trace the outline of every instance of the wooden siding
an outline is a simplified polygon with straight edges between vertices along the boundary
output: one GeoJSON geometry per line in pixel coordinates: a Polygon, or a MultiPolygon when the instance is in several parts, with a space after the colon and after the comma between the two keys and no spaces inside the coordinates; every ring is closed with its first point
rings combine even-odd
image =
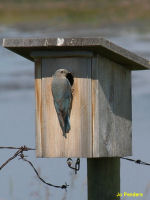
{"type": "Polygon", "coordinates": [[[102,56],[98,56],[93,59],[92,68],[92,78],[93,76],[92,85],[92,92],[93,114],[93,157],[97,157],[126,156],[132,154],[131,145],[132,147],[131,120],[131,72],[127,69],[120,65],[102,56]]]}

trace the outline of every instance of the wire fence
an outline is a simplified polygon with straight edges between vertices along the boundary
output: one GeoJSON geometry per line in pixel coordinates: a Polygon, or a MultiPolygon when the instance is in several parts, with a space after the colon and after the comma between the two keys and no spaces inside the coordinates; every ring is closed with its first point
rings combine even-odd
{"type": "Polygon", "coordinates": [[[39,174],[35,167],[34,166],[32,162],[25,158],[27,156],[24,156],[24,151],[26,151],[35,150],[35,149],[24,146],[20,146],[22,147],[0,147],[0,149],[17,149],[16,153],[8,159],[0,166],[0,170],[1,170],[11,161],[17,157],[20,157],[18,158],[28,163],[32,168],[36,174],[38,178],[39,180],[40,178],[40,181],[47,185],[52,187],[64,189],[66,190],[69,185],[66,183],[62,185],[55,185],[45,181],[39,174]]]}
{"type": "MultiPolygon", "coordinates": [[[[24,145],[25,146],[17,147],[5,146],[0,146],[0,149],[4,149],[17,150],[14,155],[10,157],[1,165],[0,166],[0,170],[2,170],[9,162],[18,157],[20,161],[20,159],[24,161],[29,164],[37,176],[40,181],[49,186],[53,187],[67,190],[67,189],[69,185],[66,183],[62,185],[55,185],[46,181],[41,177],[31,161],[27,159],[25,155],[24,156],[24,152],[31,151],[33,151],[37,149],[27,147],[24,145]]],[[[73,164],[73,161],[70,157],[69,159],[68,157],[67,162],[68,167],[75,171],[75,173],[76,175],[78,170],[79,172],[80,168],[80,158],[77,158],[75,164],[73,164]]],[[[123,157],[120,158],[138,164],[150,166],[150,163],[142,161],[138,159],[139,160],[123,157]]]]}

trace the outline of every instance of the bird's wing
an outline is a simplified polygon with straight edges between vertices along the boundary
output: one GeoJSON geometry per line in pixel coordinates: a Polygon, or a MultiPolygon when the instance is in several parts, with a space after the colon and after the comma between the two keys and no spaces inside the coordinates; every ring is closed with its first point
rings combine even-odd
{"type": "Polygon", "coordinates": [[[63,78],[54,78],[52,84],[52,92],[54,100],[55,108],[57,113],[61,128],[62,128],[64,136],[70,129],[70,125],[69,118],[71,106],[72,98],[72,93],[71,86],[68,80],[69,79],[63,78]]]}
{"type": "Polygon", "coordinates": [[[71,86],[68,80],[69,79],[63,78],[55,78],[52,83],[52,91],[55,103],[58,105],[59,109],[65,112],[66,113],[68,109],[70,109],[71,102],[72,96],[71,86]]]}

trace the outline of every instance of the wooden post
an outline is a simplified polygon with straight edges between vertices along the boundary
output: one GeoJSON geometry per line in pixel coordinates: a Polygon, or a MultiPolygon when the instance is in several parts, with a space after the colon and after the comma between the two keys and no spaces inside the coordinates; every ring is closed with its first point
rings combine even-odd
{"type": "Polygon", "coordinates": [[[92,158],[87,159],[87,167],[88,195],[88,200],[113,200],[120,199],[115,195],[119,192],[120,194],[120,159],[118,158],[92,158]]]}

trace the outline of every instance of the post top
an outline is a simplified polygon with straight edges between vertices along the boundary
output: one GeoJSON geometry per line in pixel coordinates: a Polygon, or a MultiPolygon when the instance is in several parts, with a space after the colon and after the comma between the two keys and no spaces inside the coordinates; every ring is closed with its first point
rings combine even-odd
{"type": "Polygon", "coordinates": [[[97,37],[99,38],[44,38],[40,39],[40,38],[29,39],[23,38],[25,39],[10,39],[12,38],[3,39],[3,47],[4,47],[32,61],[33,61],[33,59],[30,54],[34,51],[73,51],[77,50],[84,51],[86,50],[91,51],[96,54],[97,53],[98,53],[114,61],[123,65],[131,70],[139,70],[150,69],[150,61],[147,60],[121,47],[116,45],[113,43],[103,38],[97,37]]]}

